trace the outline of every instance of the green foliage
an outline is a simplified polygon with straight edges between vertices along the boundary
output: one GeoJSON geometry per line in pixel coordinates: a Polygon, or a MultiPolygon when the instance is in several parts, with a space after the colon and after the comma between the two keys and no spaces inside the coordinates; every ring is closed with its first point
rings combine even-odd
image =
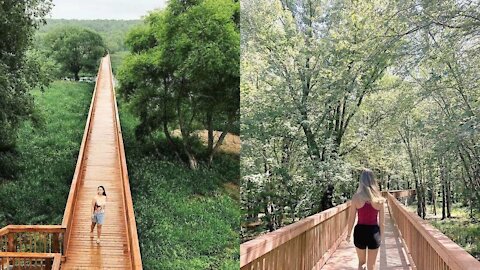
{"type": "Polygon", "coordinates": [[[17,157],[16,155],[18,176],[8,181],[0,182],[0,227],[10,224],[60,224],[74,171],[82,137],[93,88],[92,84],[55,81],[44,92],[39,89],[32,91],[34,97],[37,114],[35,123],[31,121],[24,122],[18,132],[17,157]]]}
{"type": "Polygon", "coordinates": [[[79,81],[79,71],[96,73],[95,72],[98,66],[99,60],[106,52],[105,46],[102,37],[97,33],[93,31],[76,27],[63,27],[48,33],[45,37],[45,45],[48,55],[52,57],[61,67],[63,71],[74,75],[75,80],[79,81]]]}
{"type": "Polygon", "coordinates": [[[110,54],[111,58],[112,71],[115,75],[123,62],[128,53],[127,51],[120,51],[110,54]]]}
{"type": "MultiPolygon", "coordinates": [[[[476,214],[472,218],[470,214],[471,210],[465,207],[457,203],[452,205],[452,218],[442,220],[440,216],[427,215],[426,221],[427,219],[432,225],[443,233],[453,241],[462,247],[468,252],[478,259],[480,258],[480,244],[478,241],[480,234],[480,226],[479,222],[480,218],[480,214],[476,214]]],[[[414,206],[409,206],[411,212],[416,210],[414,206]]],[[[441,208],[440,203],[436,207],[441,208]]]]}
{"type": "Polygon", "coordinates": [[[42,86],[49,82],[44,77],[44,68],[34,53],[28,53],[32,40],[35,29],[44,22],[44,17],[49,11],[51,7],[51,1],[32,0],[24,1],[17,1],[9,0],[0,2],[0,32],[2,37],[0,40],[0,178],[13,178],[16,170],[15,161],[15,148],[17,131],[23,120],[34,117],[34,105],[33,100],[30,94],[30,90],[37,85],[42,86]]]}
{"type": "Polygon", "coordinates": [[[42,39],[50,32],[54,31],[59,28],[66,27],[76,27],[89,29],[99,33],[105,42],[105,44],[111,54],[128,50],[124,43],[127,32],[133,27],[141,23],[141,20],[87,20],[47,19],[46,24],[39,28],[37,33],[38,39],[42,39]]]}
{"type": "Polygon", "coordinates": [[[212,168],[203,168],[196,171],[192,171],[171,157],[160,159],[151,153],[150,141],[145,142],[137,141],[135,137],[135,127],[139,124],[138,119],[127,110],[124,102],[120,99],[120,114],[125,145],[138,231],[141,248],[143,266],[147,269],[238,269],[239,252],[238,231],[239,212],[238,202],[224,193],[222,189],[222,184],[231,180],[231,176],[238,180],[238,160],[220,156],[222,162],[212,168]],[[231,174],[236,171],[236,175],[231,174]]]}
{"type": "Polygon", "coordinates": [[[203,1],[172,1],[165,10],[151,13],[146,17],[143,25],[139,25],[129,33],[126,42],[132,52],[131,56],[127,57],[118,74],[120,85],[119,93],[131,102],[133,111],[139,116],[141,122],[136,131],[138,137],[147,137],[159,131],[164,133],[171,150],[184,156],[192,169],[198,168],[197,157],[204,155],[210,165],[217,148],[223,139],[214,142],[213,133],[214,126],[225,133],[234,130],[238,131],[239,105],[239,29],[234,19],[239,4],[231,0],[205,0],[203,1]],[[196,151],[197,140],[191,135],[198,129],[210,130],[207,150],[196,151]],[[183,140],[175,141],[170,134],[173,129],[180,129],[183,140]]]}

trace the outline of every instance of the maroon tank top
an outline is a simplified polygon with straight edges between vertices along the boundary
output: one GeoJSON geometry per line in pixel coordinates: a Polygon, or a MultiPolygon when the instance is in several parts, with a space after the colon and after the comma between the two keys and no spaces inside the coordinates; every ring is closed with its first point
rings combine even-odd
{"type": "Polygon", "coordinates": [[[371,202],[365,202],[364,206],[358,209],[358,220],[357,224],[370,225],[378,225],[377,218],[379,210],[375,209],[370,203],[371,202]]]}

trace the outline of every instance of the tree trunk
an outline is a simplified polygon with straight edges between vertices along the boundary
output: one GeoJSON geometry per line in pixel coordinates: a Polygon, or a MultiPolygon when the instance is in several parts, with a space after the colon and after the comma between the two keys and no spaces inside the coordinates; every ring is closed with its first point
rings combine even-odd
{"type": "Polygon", "coordinates": [[[180,97],[177,96],[176,105],[177,114],[181,133],[182,137],[182,143],[184,152],[186,155],[188,159],[188,164],[190,169],[195,170],[198,168],[198,164],[193,152],[191,148],[190,136],[191,132],[189,128],[190,128],[185,121],[184,116],[181,109],[181,104],[180,97]]]}
{"type": "Polygon", "coordinates": [[[333,184],[328,184],[328,185],[321,199],[321,202],[320,211],[324,211],[325,210],[333,207],[333,203],[332,203],[334,188],[333,184]]]}
{"type": "Polygon", "coordinates": [[[451,195],[450,180],[447,172],[446,177],[446,198],[447,214],[447,218],[451,218],[451,195]]]}
{"type": "Polygon", "coordinates": [[[437,196],[436,192],[435,183],[433,183],[432,190],[432,199],[433,209],[433,213],[436,217],[437,214],[436,205],[436,196],[437,196]]]}
{"type": "Polygon", "coordinates": [[[79,81],[79,72],[74,72],[74,77],[75,81],[79,81]]]}
{"type": "Polygon", "coordinates": [[[414,177],[415,187],[416,191],[417,205],[417,215],[421,217],[425,216],[424,215],[423,210],[423,191],[421,186],[419,182],[417,163],[414,154],[412,150],[411,139],[410,134],[408,130],[405,130],[405,133],[402,133],[399,129],[399,135],[401,136],[402,140],[404,143],[409,157],[412,173],[414,177]]]}
{"type": "Polygon", "coordinates": [[[442,186],[442,220],[446,218],[446,195],[445,188],[446,190],[445,179],[445,172],[443,158],[441,158],[440,163],[440,174],[442,186]]]}
{"type": "Polygon", "coordinates": [[[185,148],[185,154],[187,155],[188,159],[189,168],[193,170],[199,169],[198,168],[198,163],[193,153],[189,150],[185,148]]]}
{"type": "Polygon", "coordinates": [[[390,174],[388,174],[387,177],[387,190],[390,190],[390,174]]]}
{"type": "Polygon", "coordinates": [[[206,118],[207,122],[208,138],[208,142],[207,151],[208,153],[212,153],[213,151],[214,135],[213,130],[213,112],[208,110],[206,118]]]}
{"type": "MultiPolygon", "coordinates": [[[[219,137],[217,141],[214,146],[213,135],[213,126],[212,128],[212,132],[211,136],[212,144],[213,148],[208,152],[208,166],[212,166],[211,165],[213,161],[213,158],[216,152],[218,152],[219,147],[221,146],[228,133],[231,129],[234,121],[235,116],[232,114],[228,116],[228,120],[227,124],[222,132],[219,137]]],[[[210,138],[210,133],[209,136],[210,138]]]]}

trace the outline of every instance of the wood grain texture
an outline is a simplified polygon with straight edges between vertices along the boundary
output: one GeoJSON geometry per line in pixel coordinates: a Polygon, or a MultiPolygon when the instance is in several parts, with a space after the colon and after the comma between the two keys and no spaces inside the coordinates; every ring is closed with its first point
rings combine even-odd
{"type": "Polygon", "coordinates": [[[131,197],[129,188],[125,188],[126,163],[123,165],[125,159],[122,138],[118,136],[120,132],[118,114],[112,81],[110,59],[107,55],[101,62],[85,132],[86,137],[82,143],[84,148],[77,164],[76,174],[78,178],[73,181],[63,223],[67,228],[66,261],[62,263],[62,269],[141,269],[141,264],[139,248],[136,256],[132,256],[131,238],[136,237],[136,233],[132,236],[129,220],[131,217],[135,225],[132,202],[126,202],[127,194],[131,197]],[[105,221],[102,228],[101,243],[96,243],[96,229],[94,238],[90,238],[91,213],[92,215],[91,202],[99,185],[104,186],[107,194],[107,204],[105,210],[105,221]],[[140,262],[132,263],[132,257],[140,262]]]}

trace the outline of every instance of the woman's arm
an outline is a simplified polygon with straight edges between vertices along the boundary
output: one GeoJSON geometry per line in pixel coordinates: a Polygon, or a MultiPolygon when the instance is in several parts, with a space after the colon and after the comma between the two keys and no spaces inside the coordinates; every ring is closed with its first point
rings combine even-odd
{"type": "Polygon", "coordinates": [[[347,240],[348,243],[350,240],[351,234],[355,220],[357,209],[356,210],[356,205],[355,202],[357,201],[352,198],[351,203],[349,208],[348,221],[348,227],[346,240],[347,240]]]}
{"type": "Polygon", "coordinates": [[[92,201],[92,214],[94,214],[95,210],[95,198],[93,198],[92,201]]]}
{"type": "Polygon", "coordinates": [[[381,205],[380,211],[379,214],[379,223],[381,238],[382,242],[384,242],[384,238],[385,226],[385,205],[383,205],[387,202],[383,202],[381,205]]]}

